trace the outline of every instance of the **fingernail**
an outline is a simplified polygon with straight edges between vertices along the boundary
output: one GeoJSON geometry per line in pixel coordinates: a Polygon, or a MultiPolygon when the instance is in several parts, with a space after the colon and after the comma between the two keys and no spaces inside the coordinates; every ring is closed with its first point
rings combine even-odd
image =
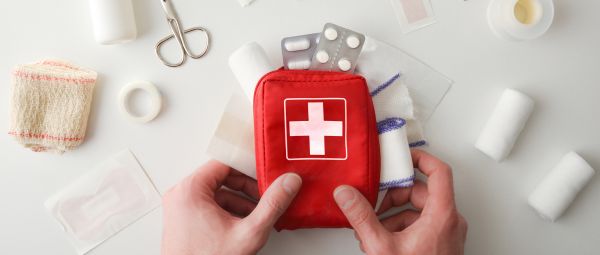
{"type": "Polygon", "coordinates": [[[285,175],[283,181],[282,180],[282,185],[284,189],[288,194],[292,195],[297,193],[301,186],[302,182],[301,178],[299,175],[292,173],[285,175]]]}
{"type": "Polygon", "coordinates": [[[348,209],[353,204],[355,199],[355,195],[353,190],[346,186],[341,186],[337,188],[336,188],[334,192],[334,197],[336,201],[336,202],[340,207],[342,209],[348,209]]]}

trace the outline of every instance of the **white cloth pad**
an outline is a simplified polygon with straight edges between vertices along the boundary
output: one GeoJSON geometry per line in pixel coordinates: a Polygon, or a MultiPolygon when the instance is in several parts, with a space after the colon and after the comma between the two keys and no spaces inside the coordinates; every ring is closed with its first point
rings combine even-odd
{"type": "Polygon", "coordinates": [[[584,159],[574,152],[570,152],[564,156],[558,164],[546,176],[537,186],[529,197],[529,205],[534,208],[543,219],[554,221],[563,214],[578,194],[590,180],[594,174],[594,170],[584,159]]]}
{"type": "Polygon", "coordinates": [[[259,80],[267,73],[275,70],[275,67],[270,62],[263,48],[257,42],[251,42],[242,46],[231,54],[229,61],[229,66],[237,79],[242,89],[250,102],[253,102],[255,88],[259,80]]]}
{"type": "MultiPolygon", "coordinates": [[[[413,105],[412,110],[400,107],[395,108],[395,117],[400,117],[407,121],[407,129],[408,139],[411,144],[415,146],[424,144],[425,140],[423,133],[422,128],[442,100],[452,84],[452,81],[418,60],[410,56],[404,52],[388,44],[367,36],[362,52],[357,62],[356,74],[361,75],[366,78],[368,85],[372,92],[379,90],[391,81],[394,82],[399,82],[408,88],[408,93],[413,105]],[[398,78],[394,78],[399,74],[398,78]]],[[[390,96],[396,94],[396,92],[385,92],[385,88],[380,94],[390,93],[390,96]]],[[[402,94],[396,95],[397,100],[402,100],[402,94]]],[[[376,109],[379,108],[380,103],[374,101],[376,109]]]]}
{"type": "Polygon", "coordinates": [[[45,205],[50,214],[59,222],[68,238],[74,246],[79,254],[85,254],[97,246],[160,205],[161,198],[146,174],[130,151],[124,151],[101,164],[85,175],[47,200],[45,205]]]}
{"type": "Polygon", "coordinates": [[[519,135],[523,129],[533,110],[534,106],[534,101],[526,95],[518,91],[511,89],[506,89],[503,93],[493,112],[476,142],[475,147],[490,157],[497,161],[501,161],[507,157],[512,149],[519,135]]]}
{"type": "Polygon", "coordinates": [[[220,121],[207,149],[207,153],[210,157],[234,168],[253,178],[256,178],[256,168],[254,148],[254,138],[252,104],[244,97],[234,93],[230,98],[223,113],[220,121]]]}

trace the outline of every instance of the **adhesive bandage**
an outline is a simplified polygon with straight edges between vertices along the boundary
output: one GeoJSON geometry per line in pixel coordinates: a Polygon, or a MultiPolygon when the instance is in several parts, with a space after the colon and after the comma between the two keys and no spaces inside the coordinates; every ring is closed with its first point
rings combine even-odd
{"type": "Polygon", "coordinates": [[[518,91],[511,89],[506,89],[502,95],[494,110],[475,144],[476,148],[498,162],[503,160],[508,156],[531,114],[534,108],[534,101],[526,95],[518,91]]]}
{"type": "Polygon", "coordinates": [[[144,171],[140,166],[134,156],[128,151],[124,151],[109,159],[96,167],[88,173],[47,200],[45,205],[50,214],[59,222],[68,238],[80,254],[84,254],[91,250],[140,218],[158,206],[162,199],[144,171]]]}
{"type": "Polygon", "coordinates": [[[401,31],[404,33],[408,33],[422,28],[435,23],[436,21],[430,1],[431,0],[391,0],[392,7],[396,13],[398,19],[401,26],[401,31]]]}
{"type": "Polygon", "coordinates": [[[528,199],[529,204],[543,219],[553,221],[560,217],[576,197],[579,192],[585,187],[595,173],[594,169],[580,156],[574,152],[570,152],[564,156],[561,160],[546,176],[537,186],[528,199]]]}
{"type": "Polygon", "coordinates": [[[256,167],[254,147],[254,136],[252,104],[244,97],[234,93],[229,100],[224,110],[218,125],[210,141],[207,149],[207,153],[210,157],[227,165],[251,177],[256,179],[256,167]]]}

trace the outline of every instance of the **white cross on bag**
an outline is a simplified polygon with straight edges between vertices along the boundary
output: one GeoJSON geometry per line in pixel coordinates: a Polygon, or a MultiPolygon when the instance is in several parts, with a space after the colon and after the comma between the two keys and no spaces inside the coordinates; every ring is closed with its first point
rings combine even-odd
{"type": "Polygon", "coordinates": [[[290,121],[289,125],[290,129],[290,136],[309,136],[310,155],[325,155],[325,136],[343,136],[343,121],[325,121],[324,118],[323,102],[315,102],[313,103],[308,103],[308,121],[290,121]]]}

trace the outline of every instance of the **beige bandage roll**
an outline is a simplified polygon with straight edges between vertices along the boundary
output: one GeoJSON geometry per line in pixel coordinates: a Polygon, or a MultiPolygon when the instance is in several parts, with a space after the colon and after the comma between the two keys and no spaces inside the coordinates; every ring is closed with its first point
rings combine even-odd
{"type": "Polygon", "coordinates": [[[94,87],[96,83],[97,73],[93,71],[77,67],[64,61],[49,60],[30,64],[17,66],[13,72],[13,82],[11,100],[11,107],[9,135],[13,136],[23,146],[37,152],[46,151],[60,153],[74,149],[82,143],[84,139],[92,100],[94,87]]]}

